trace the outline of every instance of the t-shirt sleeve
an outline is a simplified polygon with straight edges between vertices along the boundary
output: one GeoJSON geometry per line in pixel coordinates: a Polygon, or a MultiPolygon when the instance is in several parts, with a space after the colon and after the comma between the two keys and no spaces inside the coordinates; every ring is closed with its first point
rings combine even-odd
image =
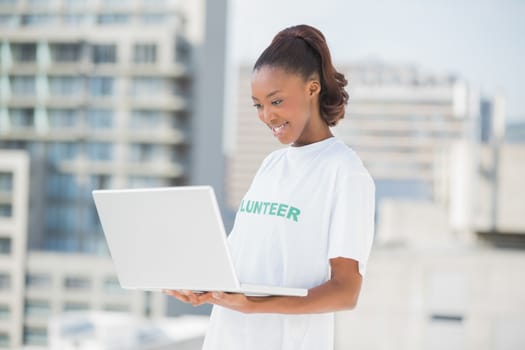
{"type": "Polygon", "coordinates": [[[335,193],[333,199],[329,229],[328,254],[328,259],[340,257],[350,258],[358,261],[360,274],[364,276],[366,271],[366,267],[373,240],[374,230],[375,194],[375,186],[371,176],[367,173],[358,173],[342,176],[337,182],[334,189],[335,193]]]}

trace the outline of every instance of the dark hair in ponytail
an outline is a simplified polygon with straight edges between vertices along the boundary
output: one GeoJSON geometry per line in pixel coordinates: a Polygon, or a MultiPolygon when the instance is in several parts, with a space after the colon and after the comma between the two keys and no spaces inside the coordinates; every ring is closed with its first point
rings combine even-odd
{"type": "Polygon", "coordinates": [[[299,74],[306,80],[317,73],[320,79],[321,89],[319,97],[321,116],[329,126],[333,126],[344,117],[346,105],[349,97],[344,87],[348,84],[343,74],[337,72],[333,65],[329,49],[324,36],[318,29],[307,25],[298,25],[281,30],[273,39],[271,43],[263,52],[255,63],[253,70],[257,70],[264,66],[278,67],[289,73],[299,74]]]}

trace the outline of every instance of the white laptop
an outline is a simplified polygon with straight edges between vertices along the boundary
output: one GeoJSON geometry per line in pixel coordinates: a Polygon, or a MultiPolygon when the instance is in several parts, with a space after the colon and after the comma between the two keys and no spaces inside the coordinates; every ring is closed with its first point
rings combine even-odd
{"type": "Polygon", "coordinates": [[[120,285],[125,289],[162,290],[222,291],[241,293],[248,295],[280,295],[303,296],[307,295],[307,289],[289,288],[285,286],[265,286],[245,285],[238,280],[229,250],[225,231],[217,202],[212,187],[205,186],[173,187],[145,189],[99,190],[93,191],[93,196],[112,259],[115,265],[120,285]]]}

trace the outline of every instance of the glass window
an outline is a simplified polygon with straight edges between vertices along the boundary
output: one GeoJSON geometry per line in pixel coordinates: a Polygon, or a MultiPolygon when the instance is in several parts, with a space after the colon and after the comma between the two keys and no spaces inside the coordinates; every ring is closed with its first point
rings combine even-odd
{"type": "MultiPolygon", "coordinates": [[[[91,192],[91,190],[100,189],[108,189],[112,187],[112,177],[109,175],[94,175],[90,176],[90,191],[91,192]]],[[[91,193],[90,194],[89,192],[89,197],[91,197],[91,193]]]]}
{"type": "Polygon", "coordinates": [[[141,16],[142,21],[144,24],[151,25],[161,25],[166,23],[166,19],[168,18],[166,14],[158,13],[146,13],[141,16]]]}
{"type": "Polygon", "coordinates": [[[97,18],[97,23],[102,25],[113,24],[125,24],[129,22],[129,16],[125,14],[110,14],[106,13],[104,14],[100,14],[97,18]]]}
{"type": "Polygon", "coordinates": [[[49,302],[40,300],[26,300],[25,303],[25,315],[28,316],[46,317],[49,316],[50,312],[50,307],[49,302]]]}
{"type": "MultiPolygon", "coordinates": [[[[12,213],[12,204],[0,203],[0,218],[9,218],[13,216],[12,213]]],[[[1,290],[1,286],[0,288],[1,290]]]]}
{"type": "Polygon", "coordinates": [[[99,142],[95,142],[87,144],[87,148],[88,158],[91,160],[98,160],[107,161],[112,160],[113,156],[113,146],[111,143],[99,142]]]}
{"type": "Polygon", "coordinates": [[[78,186],[76,182],[75,176],[70,174],[51,174],[47,180],[47,193],[49,197],[54,198],[68,198],[72,199],[77,197],[79,191],[78,186]]]}
{"type": "Polygon", "coordinates": [[[10,172],[0,172],[0,192],[8,193],[12,192],[13,188],[13,174],[10,172]]]}
{"type": "Polygon", "coordinates": [[[111,96],[113,93],[113,78],[109,77],[92,77],[89,83],[89,87],[90,95],[96,97],[111,96]]]}
{"type": "Polygon", "coordinates": [[[71,160],[77,157],[79,149],[79,145],[75,143],[71,142],[52,142],[48,144],[47,152],[48,150],[48,161],[52,163],[57,163],[61,161],[67,160],[71,160]]]}
{"type": "Polygon", "coordinates": [[[52,15],[44,14],[28,14],[22,16],[22,22],[21,20],[22,25],[27,26],[45,26],[56,23],[57,21],[57,17],[52,15]]]}
{"type": "Polygon", "coordinates": [[[72,109],[49,109],[48,112],[49,127],[58,129],[65,128],[72,128],[78,125],[79,119],[79,114],[78,110],[72,109]]]}
{"type": "MultiPolygon", "coordinates": [[[[9,348],[10,346],[10,341],[9,334],[1,332],[0,333],[0,347],[9,348]]],[[[2,319],[1,314],[1,308],[0,311],[0,319],[2,319]]]]}
{"type": "Polygon", "coordinates": [[[92,50],[92,60],[95,64],[116,63],[117,59],[116,49],[116,45],[112,44],[103,44],[99,45],[93,45],[92,50]]]}
{"type": "Polygon", "coordinates": [[[0,275],[0,290],[6,290],[11,288],[11,276],[7,273],[1,272],[0,275]]]}
{"type": "Polygon", "coordinates": [[[91,129],[109,129],[113,127],[113,111],[108,109],[91,109],[87,111],[88,120],[88,124],[91,129]]]}
{"type": "Polygon", "coordinates": [[[29,7],[33,8],[34,7],[47,8],[51,8],[52,4],[53,4],[53,0],[26,0],[28,3],[29,7]]]}
{"type": "Polygon", "coordinates": [[[130,310],[129,306],[128,305],[112,304],[108,304],[104,306],[104,310],[106,311],[119,312],[129,312],[130,310]]]}
{"type": "Polygon", "coordinates": [[[147,176],[130,176],[128,179],[128,186],[134,188],[138,188],[153,187],[162,186],[166,185],[166,181],[165,180],[164,182],[162,178],[147,176]]]}
{"type": "Polygon", "coordinates": [[[129,145],[129,160],[133,162],[145,162],[150,161],[154,158],[155,154],[155,145],[151,144],[141,143],[137,143],[129,145]]]}
{"type": "Polygon", "coordinates": [[[74,26],[81,26],[88,23],[88,21],[89,17],[85,15],[81,14],[65,14],[63,17],[63,23],[67,25],[74,26]]]}
{"type": "Polygon", "coordinates": [[[157,128],[162,126],[163,117],[166,117],[161,111],[149,110],[133,110],[130,118],[129,127],[132,129],[144,129],[144,130],[157,128]]]}
{"type": "Polygon", "coordinates": [[[46,328],[28,327],[24,327],[23,340],[24,344],[29,345],[39,345],[43,346],[47,345],[47,332],[46,328]]]}
{"type": "Polygon", "coordinates": [[[4,304],[0,305],[0,320],[4,320],[9,319],[10,315],[10,309],[9,305],[2,305],[4,304]]]}
{"type": "Polygon", "coordinates": [[[63,307],[63,311],[80,311],[89,310],[89,305],[88,303],[76,302],[65,302],[63,307]]]}
{"type": "Polygon", "coordinates": [[[51,44],[50,47],[52,59],[55,62],[59,63],[76,62],[80,61],[81,57],[81,50],[82,48],[80,44],[72,43],[57,43],[55,44],[51,44]]]}
{"type": "Polygon", "coordinates": [[[109,277],[104,280],[104,282],[103,287],[105,292],[109,294],[121,294],[126,291],[125,290],[121,288],[121,287],[117,278],[115,277],[109,277]]]}
{"type": "Polygon", "coordinates": [[[4,238],[0,238],[0,255],[10,255],[11,253],[11,238],[3,237],[4,238]]]}
{"type": "Polygon", "coordinates": [[[0,27],[14,27],[18,25],[19,17],[19,16],[7,14],[0,14],[0,27]]]}
{"type": "Polygon", "coordinates": [[[13,108],[15,109],[10,109],[9,113],[10,119],[10,123],[13,128],[19,129],[30,128],[34,127],[34,110],[30,108],[13,108]]]}
{"type": "Polygon", "coordinates": [[[12,44],[13,60],[20,63],[31,63],[36,61],[37,53],[37,48],[36,43],[19,43],[17,44],[12,44]]]}
{"type": "Polygon", "coordinates": [[[131,89],[130,94],[133,96],[156,96],[165,94],[169,89],[165,79],[156,77],[139,77],[137,78],[133,78],[131,82],[131,89]]]}
{"type": "MultiPolygon", "coordinates": [[[[63,231],[73,231],[78,229],[78,212],[75,207],[70,205],[64,204],[52,204],[47,206],[46,211],[46,227],[48,230],[63,231]]],[[[67,247],[68,242],[64,237],[60,237],[56,239],[64,241],[59,243],[61,247],[67,247]]]]}
{"type": "Polygon", "coordinates": [[[11,89],[14,95],[18,95],[29,96],[34,96],[36,93],[36,81],[34,76],[11,76],[11,89]]]}
{"type": "Polygon", "coordinates": [[[66,289],[85,290],[90,289],[91,287],[91,282],[89,278],[83,277],[79,277],[69,276],[65,278],[64,282],[64,286],[66,289]]]}
{"type": "Polygon", "coordinates": [[[134,63],[143,64],[152,63],[156,63],[157,59],[157,48],[156,44],[147,43],[134,44],[133,61],[134,63]]]}
{"type": "Polygon", "coordinates": [[[49,86],[51,95],[58,96],[81,96],[83,92],[83,82],[81,77],[66,76],[58,77],[49,77],[49,86]]]}
{"type": "Polygon", "coordinates": [[[51,277],[50,275],[43,273],[28,273],[26,276],[26,286],[29,288],[39,288],[46,289],[51,287],[51,281],[52,283],[51,277]]]}

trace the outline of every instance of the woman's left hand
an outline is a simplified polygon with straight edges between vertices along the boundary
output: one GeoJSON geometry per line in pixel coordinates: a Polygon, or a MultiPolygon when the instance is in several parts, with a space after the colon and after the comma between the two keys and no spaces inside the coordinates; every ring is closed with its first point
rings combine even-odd
{"type": "Polygon", "coordinates": [[[202,296],[206,300],[205,302],[231,309],[237,311],[245,313],[249,313],[253,312],[253,301],[251,297],[247,297],[246,295],[237,293],[230,293],[220,292],[210,292],[202,296]]]}

